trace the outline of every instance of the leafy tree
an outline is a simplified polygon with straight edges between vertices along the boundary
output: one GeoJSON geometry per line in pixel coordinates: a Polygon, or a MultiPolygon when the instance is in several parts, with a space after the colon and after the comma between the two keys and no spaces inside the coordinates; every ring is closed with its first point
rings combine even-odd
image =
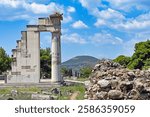
{"type": "Polygon", "coordinates": [[[61,74],[64,76],[68,76],[69,72],[69,71],[66,67],[62,67],[61,70],[61,74]]]}
{"type": "Polygon", "coordinates": [[[6,71],[10,69],[11,69],[11,58],[6,54],[5,50],[1,47],[0,48],[0,74],[1,74],[6,71]]]}
{"type": "Polygon", "coordinates": [[[135,46],[135,53],[132,55],[130,63],[128,64],[128,68],[133,69],[138,69],[149,68],[150,66],[149,67],[150,63],[149,64],[150,60],[149,62],[150,56],[150,40],[146,40],[148,41],[136,43],[135,46]]]}
{"type": "Polygon", "coordinates": [[[68,75],[69,77],[73,76],[72,71],[72,69],[69,69],[68,71],[68,75]]]}
{"type": "Polygon", "coordinates": [[[150,68],[150,40],[146,40],[148,41],[136,43],[135,46],[135,50],[134,54],[130,57],[126,57],[122,55],[118,57],[115,59],[113,60],[116,62],[120,63],[120,64],[125,66],[130,69],[146,69],[150,68]]]}
{"type": "Polygon", "coordinates": [[[143,60],[139,58],[133,60],[128,64],[128,68],[131,69],[142,69],[142,68],[144,64],[143,65],[143,60]]]}
{"type": "Polygon", "coordinates": [[[116,62],[120,63],[119,64],[124,66],[127,67],[127,65],[128,65],[130,61],[130,57],[124,56],[125,55],[121,55],[119,56],[115,59],[112,61],[116,62]]]}
{"type": "Polygon", "coordinates": [[[148,58],[145,62],[144,60],[144,65],[143,69],[149,69],[150,67],[150,58],[148,58]]]}
{"type": "Polygon", "coordinates": [[[82,78],[88,78],[92,71],[92,68],[90,67],[84,67],[80,69],[80,73],[82,78]]]}
{"type": "Polygon", "coordinates": [[[51,51],[50,48],[45,48],[47,49],[40,49],[40,56],[41,70],[41,77],[44,78],[50,78],[51,76],[51,53],[50,55],[51,51]]]}

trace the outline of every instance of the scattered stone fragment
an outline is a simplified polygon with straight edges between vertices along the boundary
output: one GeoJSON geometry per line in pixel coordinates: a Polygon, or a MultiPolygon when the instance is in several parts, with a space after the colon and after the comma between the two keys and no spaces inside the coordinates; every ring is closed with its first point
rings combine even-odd
{"type": "Polygon", "coordinates": [[[117,90],[110,90],[108,93],[108,95],[109,99],[118,100],[119,99],[123,99],[123,93],[121,91],[117,90]]]}
{"type": "Polygon", "coordinates": [[[32,94],[31,97],[32,100],[51,100],[51,96],[50,95],[38,94],[32,94]]]}

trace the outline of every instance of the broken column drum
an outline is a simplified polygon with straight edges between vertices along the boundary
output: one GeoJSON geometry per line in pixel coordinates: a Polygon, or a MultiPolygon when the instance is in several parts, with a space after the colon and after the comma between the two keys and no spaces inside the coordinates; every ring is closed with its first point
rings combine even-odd
{"type": "Polygon", "coordinates": [[[38,25],[27,25],[27,30],[21,32],[22,35],[21,40],[18,40],[17,43],[16,49],[13,49],[12,52],[12,60],[13,60],[11,65],[12,67],[11,71],[10,71],[6,81],[8,83],[39,83],[40,81],[40,32],[51,32],[52,34],[52,45],[51,49],[52,53],[52,67],[51,82],[58,83],[62,82],[63,80],[61,77],[60,71],[61,57],[61,20],[63,19],[62,14],[56,13],[46,18],[39,18],[38,23],[38,25]]]}

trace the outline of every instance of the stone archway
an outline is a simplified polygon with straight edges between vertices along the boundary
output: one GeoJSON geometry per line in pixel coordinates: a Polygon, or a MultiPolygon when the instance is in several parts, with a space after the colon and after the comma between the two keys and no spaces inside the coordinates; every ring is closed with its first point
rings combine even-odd
{"type": "Polygon", "coordinates": [[[56,13],[46,18],[39,18],[38,21],[38,25],[27,25],[27,30],[21,32],[22,35],[21,40],[18,40],[17,43],[16,49],[13,49],[12,52],[13,53],[12,56],[13,59],[12,64],[12,68],[7,77],[6,83],[39,83],[40,81],[40,32],[51,32],[52,34],[52,45],[51,49],[52,53],[52,69],[51,82],[56,82],[54,83],[62,82],[63,80],[61,77],[60,71],[61,57],[61,20],[63,20],[62,14],[56,13]]]}

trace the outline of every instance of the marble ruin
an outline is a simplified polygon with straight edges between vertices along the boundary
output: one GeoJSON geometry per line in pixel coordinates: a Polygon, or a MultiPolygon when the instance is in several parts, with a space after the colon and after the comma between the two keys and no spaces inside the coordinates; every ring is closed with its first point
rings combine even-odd
{"type": "Polygon", "coordinates": [[[63,20],[62,14],[56,13],[46,18],[39,18],[38,21],[38,25],[27,25],[27,27],[26,31],[22,31],[21,33],[22,35],[21,40],[18,40],[17,43],[16,49],[13,49],[12,52],[13,53],[12,56],[13,60],[12,64],[12,68],[7,77],[6,83],[39,83],[40,81],[40,32],[51,32],[52,34],[52,44],[51,48],[52,56],[52,69],[51,82],[55,83],[59,83],[63,81],[63,80],[61,77],[60,71],[61,57],[61,20],[63,20]]]}

